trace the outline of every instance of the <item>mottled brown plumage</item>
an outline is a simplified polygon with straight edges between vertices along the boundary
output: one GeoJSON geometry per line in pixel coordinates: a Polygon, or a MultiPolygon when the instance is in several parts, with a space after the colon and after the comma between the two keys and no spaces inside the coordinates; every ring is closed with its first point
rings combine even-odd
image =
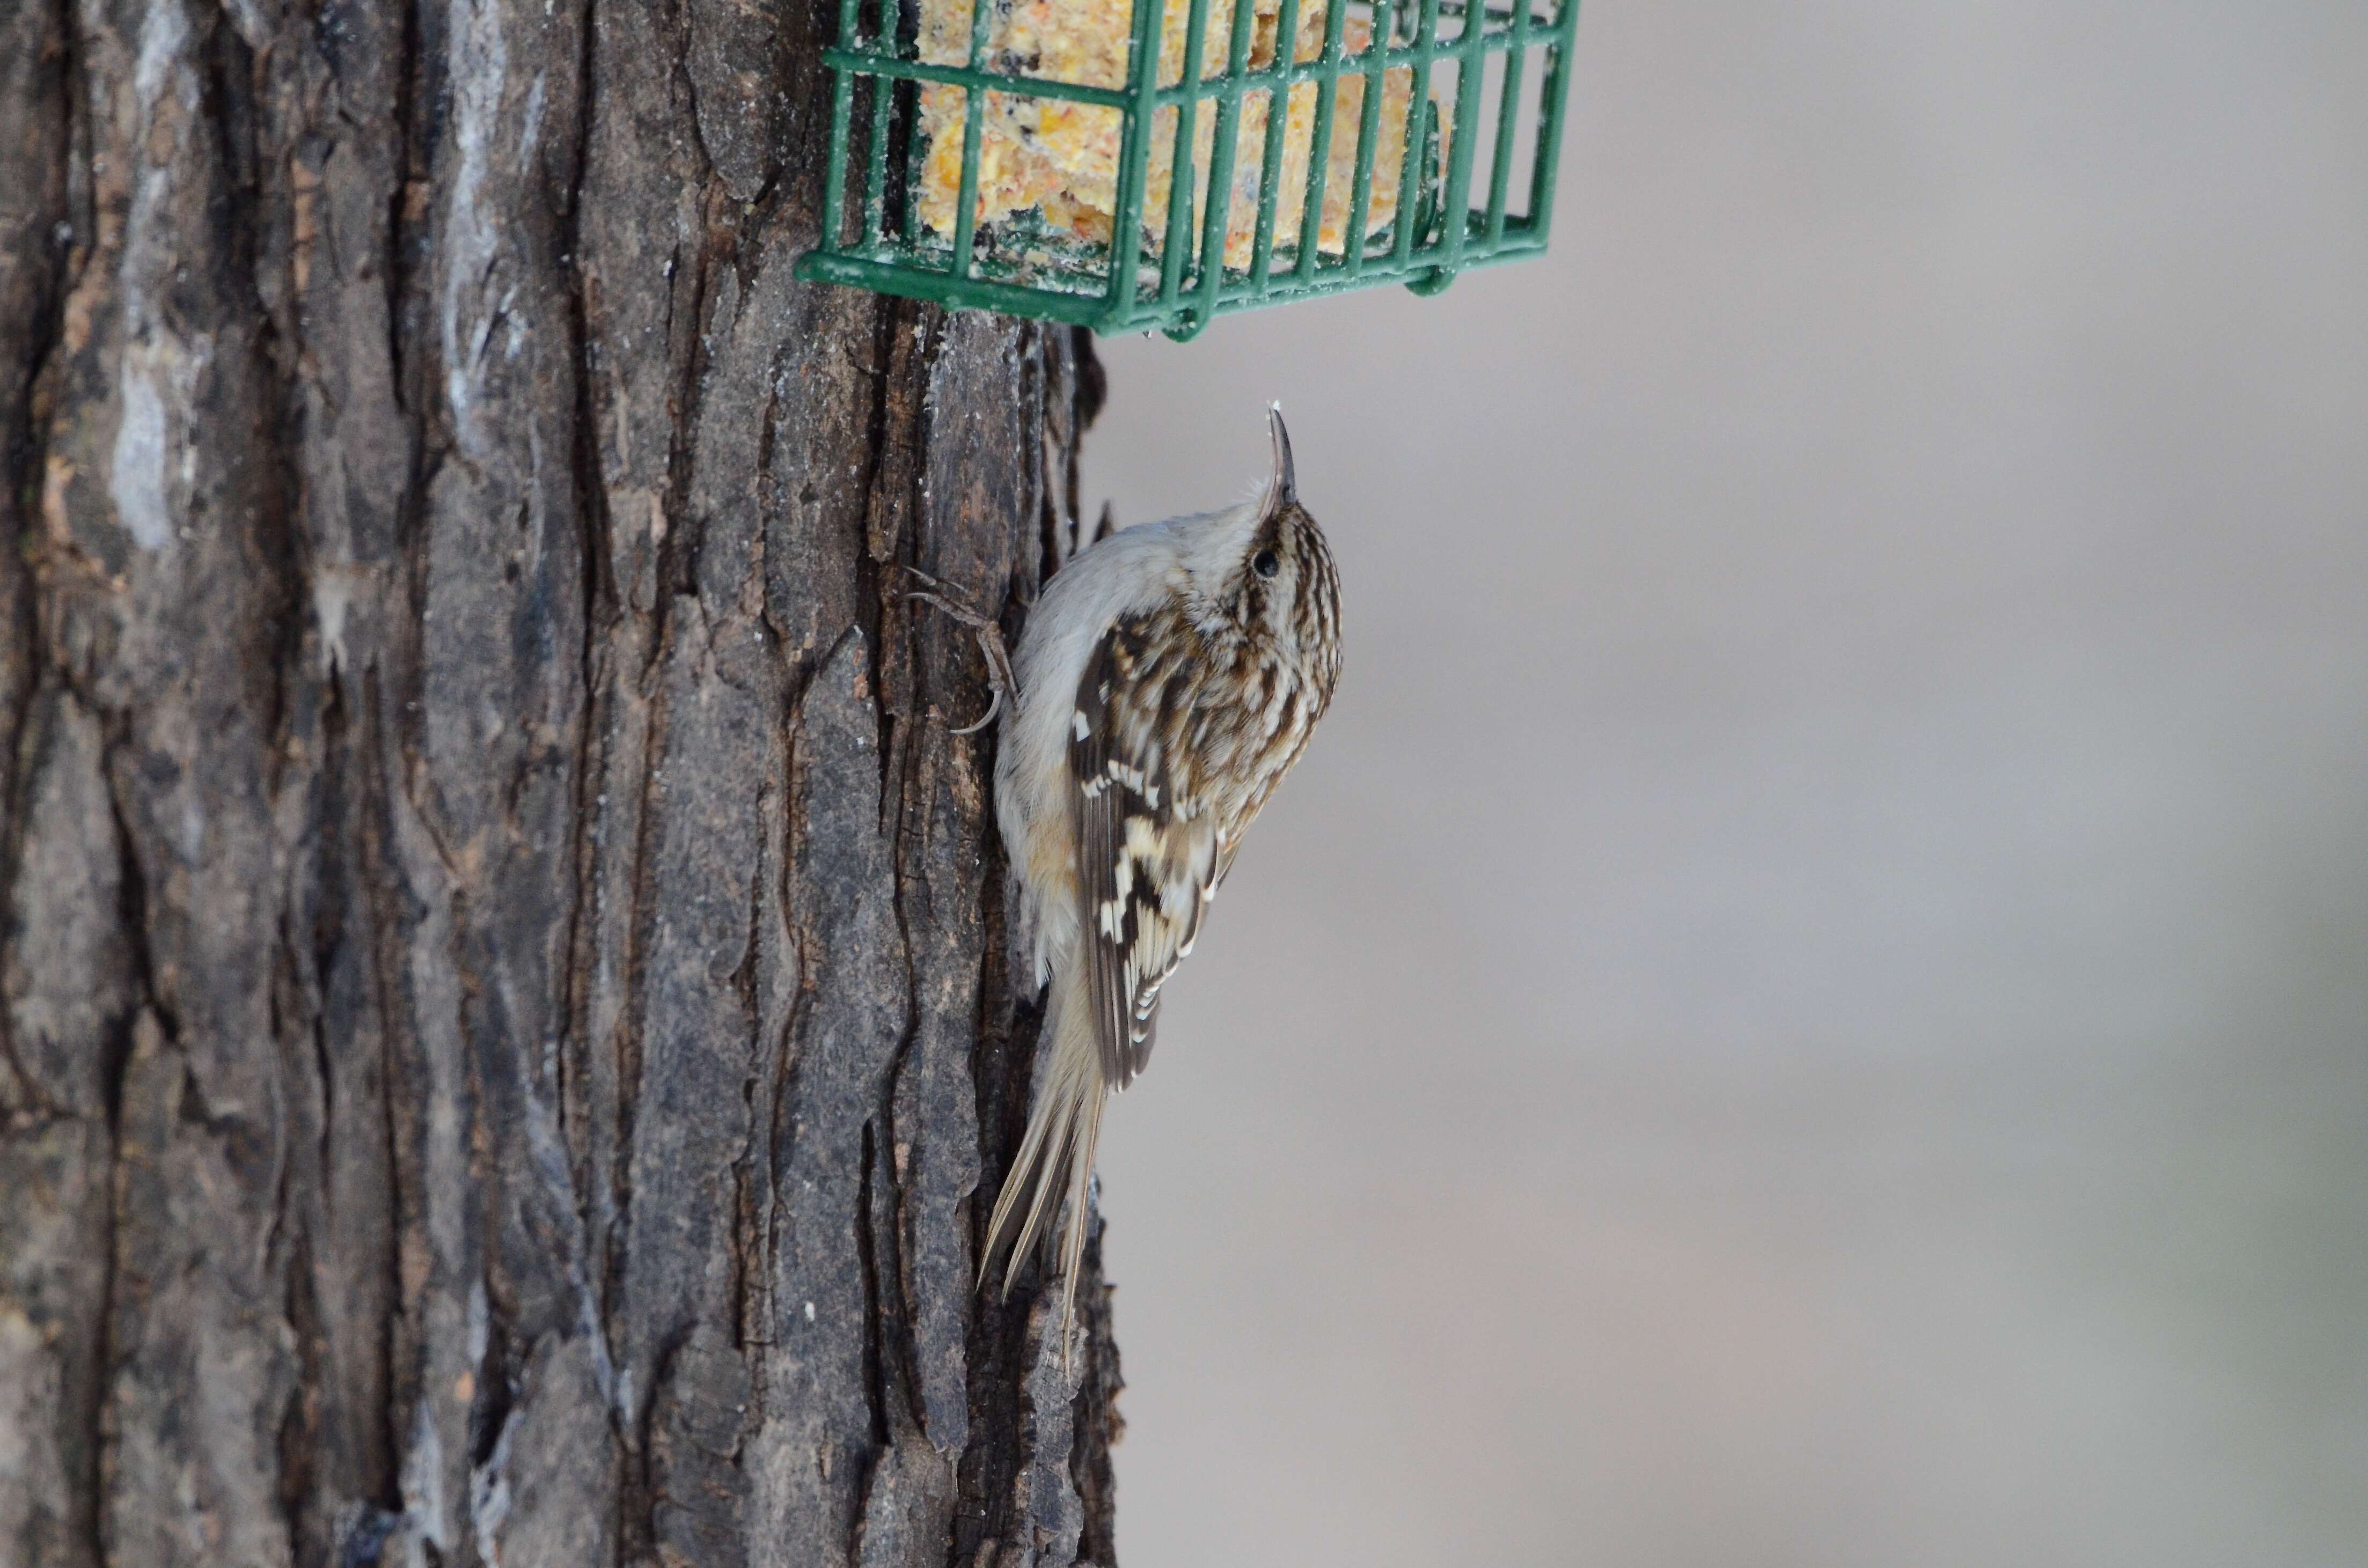
{"type": "Polygon", "coordinates": [[[1310,660],[1265,628],[1271,586],[1253,572],[1245,573],[1238,615],[1197,618],[1178,600],[1120,619],[1101,639],[1077,690],[1068,766],[1080,792],[1077,830],[1078,866],[1109,869],[1109,883],[1088,888],[1087,938],[1106,949],[1090,961],[1104,1078],[1121,1087],[1141,1072],[1149,1056],[1160,987],[1190,949],[1203,914],[1247,826],[1304,750],[1329,699],[1338,667],[1337,586],[1320,529],[1295,504],[1271,520],[1253,540],[1251,560],[1268,551],[1308,563],[1289,614],[1304,626],[1310,660]]]}

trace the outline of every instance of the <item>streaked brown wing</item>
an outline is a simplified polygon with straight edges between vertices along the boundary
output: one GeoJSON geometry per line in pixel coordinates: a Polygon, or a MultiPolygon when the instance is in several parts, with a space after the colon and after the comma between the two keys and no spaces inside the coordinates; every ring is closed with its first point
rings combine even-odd
{"type": "Polygon", "coordinates": [[[1162,737],[1163,701],[1177,702],[1168,683],[1190,678],[1183,667],[1164,668],[1143,622],[1125,619],[1103,636],[1080,681],[1071,723],[1070,767],[1077,788],[1076,817],[1088,995],[1093,1006],[1103,1077],[1121,1088],[1144,1068],[1153,1044],[1160,988],[1190,949],[1217,876],[1216,824],[1189,794],[1178,799],[1178,780],[1190,780],[1162,737]]]}

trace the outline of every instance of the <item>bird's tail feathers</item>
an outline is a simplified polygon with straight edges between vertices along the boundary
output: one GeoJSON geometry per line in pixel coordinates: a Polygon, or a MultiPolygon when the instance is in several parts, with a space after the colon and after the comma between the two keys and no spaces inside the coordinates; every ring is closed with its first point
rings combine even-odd
{"type": "Polygon", "coordinates": [[[1029,1248],[1058,1221],[1058,1258],[1064,1283],[1062,1329],[1064,1367],[1074,1314],[1075,1296],[1087,1226],[1087,1212],[1103,1108],[1107,1097],[1086,998],[1068,995],[1067,976],[1056,973],[1047,1027],[1053,1038],[1042,1081],[1037,1085],[1030,1121],[990,1216],[980,1267],[980,1285],[985,1286],[998,1256],[1007,1256],[1001,1292],[1006,1298],[1029,1248]]]}

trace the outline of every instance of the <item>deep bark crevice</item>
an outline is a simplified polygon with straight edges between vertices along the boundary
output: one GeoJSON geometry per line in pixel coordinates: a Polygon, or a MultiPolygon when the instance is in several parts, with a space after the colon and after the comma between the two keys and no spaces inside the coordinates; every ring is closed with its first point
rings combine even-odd
{"type": "Polygon", "coordinates": [[[861,1133],[861,1164],[852,1225],[866,1312],[862,1371],[864,1393],[870,1408],[870,1438],[875,1447],[884,1447],[891,1439],[886,1380],[887,1306],[883,1292],[875,1186],[880,1152],[876,1122],[866,1121],[861,1133]]]}

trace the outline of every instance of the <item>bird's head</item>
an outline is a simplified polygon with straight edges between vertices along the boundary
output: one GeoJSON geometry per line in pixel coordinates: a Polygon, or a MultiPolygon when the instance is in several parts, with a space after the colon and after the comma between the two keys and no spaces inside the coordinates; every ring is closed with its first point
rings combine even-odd
{"type": "Polygon", "coordinates": [[[1269,410],[1273,467],[1260,494],[1251,501],[1208,518],[1189,559],[1200,619],[1206,629],[1267,646],[1301,667],[1327,692],[1338,674],[1339,625],[1338,587],[1334,562],[1322,530],[1299,500],[1290,437],[1278,403],[1269,410]]]}

